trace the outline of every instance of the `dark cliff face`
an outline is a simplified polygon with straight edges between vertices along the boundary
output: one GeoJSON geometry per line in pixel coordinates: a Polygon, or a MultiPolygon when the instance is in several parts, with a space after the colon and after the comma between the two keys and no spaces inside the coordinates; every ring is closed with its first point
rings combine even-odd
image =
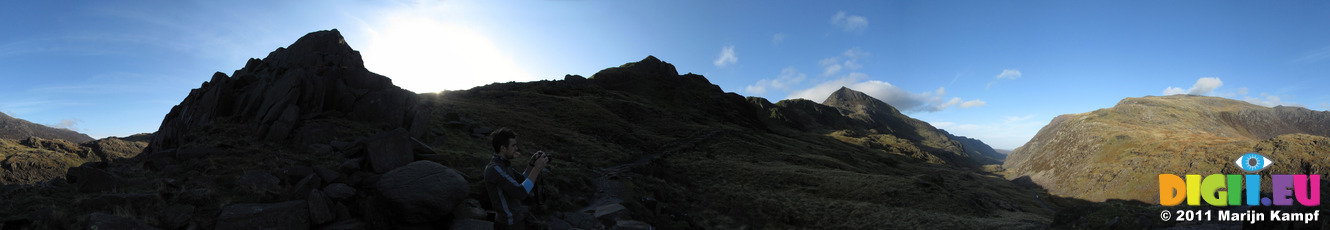
{"type": "Polygon", "coordinates": [[[189,141],[186,134],[199,128],[221,121],[249,124],[256,138],[275,141],[286,140],[296,136],[301,136],[303,121],[324,117],[343,117],[356,121],[379,123],[387,128],[396,127],[410,128],[416,126],[412,133],[415,137],[424,131],[421,123],[426,119],[418,119],[417,96],[392,84],[389,78],[367,71],[359,53],[351,48],[336,29],[310,33],[299,39],[287,48],[279,48],[263,59],[250,59],[244,68],[237,70],[230,76],[219,72],[197,89],[192,90],[188,96],[165,116],[159,129],[153,137],[148,152],[173,149],[189,141]]]}
{"type": "Polygon", "coordinates": [[[1323,174],[1322,165],[1330,165],[1330,160],[1308,154],[1330,150],[1330,141],[1325,136],[1330,133],[1330,112],[1308,110],[1304,108],[1284,107],[1267,108],[1240,101],[1215,97],[1177,95],[1158,97],[1126,98],[1113,107],[1084,113],[1060,115],[1043,128],[1027,143],[1010,153],[1003,165],[1011,178],[1028,177],[1055,194],[1091,200],[1124,199],[1157,202],[1157,173],[1187,174],[1240,173],[1232,161],[1245,152],[1260,152],[1278,163],[1266,172],[1290,174],[1323,174]]]}
{"type": "Polygon", "coordinates": [[[0,138],[17,140],[32,137],[36,137],[50,139],[62,139],[77,143],[94,140],[89,135],[70,130],[54,128],[30,122],[25,120],[12,117],[0,112],[0,138]]]}

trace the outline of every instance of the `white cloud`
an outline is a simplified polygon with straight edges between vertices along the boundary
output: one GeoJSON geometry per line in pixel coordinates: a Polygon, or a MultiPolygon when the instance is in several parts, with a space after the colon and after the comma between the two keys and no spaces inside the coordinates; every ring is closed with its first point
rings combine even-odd
{"type": "Polygon", "coordinates": [[[802,90],[794,91],[786,99],[802,98],[819,102],[824,101],[832,93],[842,87],[846,87],[866,94],[882,101],[904,112],[937,112],[955,106],[965,108],[984,105],[985,102],[978,100],[964,101],[956,96],[948,100],[944,99],[946,92],[945,87],[939,87],[936,91],[919,93],[912,93],[886,82],[874,80],[868,80],[869,76],[863,73],[851,72],[848,76],[824,82],[815,86],[802,90]]]}
{"type": "Polygon", "coordinates": [[[719,56],[713,63],[716,67],[723,67],[732,64],[737,63],[738,59],[735,53],[733,45],[723,47],[719,56]]]}
{"type": "Polygon", "coordinates": [[[1168,95],[1186,94],[1186,90],[1180,88],[1174,87],[1168,87],[1163,91],[1163,95],[1167,96],[1168,95]]]}
{"type": "Polygon", "coordinates": [[[59,123],[51,124],[47,124],[46,126],[55,128],[64,129],[75,131],[85,131],[78,127],[82,120],[72,118],[68,119],[62,119],[59,123]]]}
{"type": "Polygon", "coordinates": [[[1284,99],[1288,99],[1288,97],[1282,97],[1277,95],[1273,95],[1266,93],[1260,93],[1260,97],[1256,97],[1244,96],[1242,100],[1250,103],[1267,107],[1284,106],[1289,106],[1306,107],[1299,103],[1284,101],[1284,99]]]}
{"type": "Polygon", "coordinates": [[[784,41],[788,36],[787,34],[783,33],[777,33],[773,35],[772,39],[772,43],[774,44],[778,44],[784,41]]]}
{"type": "Polygon", "coordinates": [[[1247,95],[1249,93],[1249,89],[1246,87],[1240,87],[1237,92],[1238,95],[1247,95]]]}
{"type": "MultiPolygon", "coordinates": [[[[1218,78],[1207,78],[1199,78],[1191,88],[1185,91],[1185,94],[1194,95],[1207,95],[1223,85],[1222,81],[1218,78]]],[[[1163,95],[1169,95],[1184,94],[1184,92],[1181,88],[1175,87],[1168,87],[1163,91],[1163,95]]]]}
{"type": "Polygon", "coordinates": [[[976,99],[975,100],[967,101],[961,104],[958,108],[968,108],[973,107],[982,106],[986,105],[986,102],[976,99]]]}
{"type": "Polygon", "coordinates": [[[1196,82],[1191,89],[1188,90],[1188,94],[1195,95],[1201,95],[1206,94],[1211,92],[1215,89],[1221,87],[1223,84],[1221,80],[1217,78],[1200,78],[1196,82]]]}
{"type": "Polygon", "coordinates": [[[784,92],[790,91],[791,87],[800,83],[805,79],[807,75],[799,71],[793,67],[787,67],[774,79],[764,79],[760,80],[753,85],[745,86],[745,92],[749,94],[766,94],[770,89],[780,90],[784,92]]]}
{"type": "Polygon", "coordinates": [[[1324,109],[1330,110],[1330,103],[1323,102],[1322,104],[1321,102],[1321,106],[1323,110],[1324,109]]]}
{"type": "Polygon", "coordinates": [[[865,30],[868,25],[868,21],[865,17],[856,15],[851,15],[843,11],[840,11],[832,17],[831,22],[833,25],[841,28],[847,32],[861,32],[865,30]]]}
{"type": "Polygon", "coordinates": [[[1004,69],[1004,70],[994,78],[999,79],[1015,79],[1019,78],[1023,75],[1022,74],[1019,70],[1013,69],[1004,69]]]}
{"type": "Polygon", "coordinates": [[[1003,71],[994,77],[994,80],[992,80],[986,85],[985,89],[989,89],[994,85],[1000,80],[1004,79],[1013,80],[1022,77],[1022,73],[1016,69],[1004,69],[1003,71]]]}
{"type": "Polygon", "coordinates": [[[821,75],[823,77],[837,74],[844,70],[854,71],[863,67],[863,65],[859,64],[859,59],[870,56],[871,54],[863,50],[858,47],[854,47],[844,52],[839,56],[826,58],[819,61],[819,63],[824,69],[821,75]]]}

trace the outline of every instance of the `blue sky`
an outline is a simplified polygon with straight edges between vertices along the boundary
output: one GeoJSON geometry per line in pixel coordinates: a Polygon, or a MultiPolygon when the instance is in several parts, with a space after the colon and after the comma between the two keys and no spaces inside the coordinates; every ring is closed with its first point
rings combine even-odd
{"type": "Polygon", "coordinates": [[[1291,105],[1326,111],[1330,97],[1323,89],[1330,79],[1330,2],[1169,1],[883,1],[812,3],[801,1],[355,1],[161,1],[149,2],[55,1],[51,2],[0,2],[0,111],[38,123],[70,128],[99,138],[155,131],[168,110],[217,71],[229,73],[311,31],[338,28],[352,47],[361,51],[370,70],[390,77],[400,86],[418,92],[465,89],[492,82],[561,79],[564,74],[593,75],[596,71],[653,55],[677,66],[680,72],[702,74],[726,91],[772,99],[805,98],[820,102],[833,90],[845,85],[882,99],[915,117],[956,134],[978,138],[997,148],[1012,149],[1023,144],[1054,116],[1111,107],[1122,98],[1185,93],[1226,97],[1268,106],[1291,105]]]}

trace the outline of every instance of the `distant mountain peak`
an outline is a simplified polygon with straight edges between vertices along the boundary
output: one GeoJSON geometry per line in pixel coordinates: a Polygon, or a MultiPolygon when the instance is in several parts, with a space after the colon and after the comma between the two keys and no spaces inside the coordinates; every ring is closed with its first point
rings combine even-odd
{"type": "Polygon", "coordinates": [[[865,93],[842,86],[841,88],[834,92],[825,99],[822,104],[835,107],[839,107],[853,110],[860,109],[870,112],[875,112],[891,114],[900,114],[899,110],[884,102],[865,93]]]}
{"type": "Polygon", "coordinates": [[[15,118],[0,111],[0,138],[17,140],[32,137],[38,137],[48,139],[61,139],[77,143],[95,140],[86,134],[80,133],[72,130],[52,127],[45,125],[37,124],[23,119],[15,118]]]}

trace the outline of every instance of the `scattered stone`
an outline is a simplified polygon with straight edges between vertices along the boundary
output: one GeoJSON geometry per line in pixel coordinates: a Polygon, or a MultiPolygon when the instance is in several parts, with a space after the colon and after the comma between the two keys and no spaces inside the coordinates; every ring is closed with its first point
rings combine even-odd
{"type": "Polygon", "coordinates": [[[344,219],[327,225],[318,229],[321,230],[363,230],[368,228],[365,222],[359,219],[344,219]]]}
{"type": "Polygon", "coordinates": [[[346,184],[340,183],[332,183],[324,188],[324,192],[329,196],[327,197],[338,200],[343,200],[351,197],[356,194],[356,189],[346,184]]]}
{"type": "Polygon", "coordinates": [[[348,172],[360,170],[361,168],[361,163],[364,161],[360,158],[351,158],[353,159],[348,159],[343,162],[339,167],[341,169],[348,172]]]}
{"type": "Polygon", "coordinates": [[[333,153],[333,148],[331,145],[325,144],[311,144],[308,148],[309,152],[319,156],[330,155],[333,153]]]}
{"type": "Polygon", "coordinates": [[[90,214],[87,221],[89,229],[114,229],[118,230],[122,229],[133,230],[138,230],[159,229],[132,219],[126,218],[104,213],[99,212],[90,214]]]}
{"type": "Polygon", "coordinates": [[[206,205],[212,203],[212,196],[209,190],[205,188],[198,188],[196,189],[190,189],[180,193],[174,198],[175,202],[200,206],[206,205]]]}
{"type": "Polygon", "coordinates": [[[341,178],[341,174],[334,170],[321,166],[314,167],[314,172],[318,174],[322,178],[324,182],[334,182],[341,178]]]}
{"type": "Polygon", "coordinates": [[[106,191],[127,185],[127,181],[121,178],[115,176],[103,170],[91,167],[74,167],[67,170],[66,178],[69,183],[73,183],[77,186],[77,190],[85,193],[106,191]]]}
{"type": "Polygon", "coordinates": [[[485,137],[489,135],[490,133],[494,131],[494,129],[493,128],[485,127],[477,127],[472,130],[472,137],[479,138],[485,137]]]}
{"type": "Polygon", "coordinates": [[[407,164],[413,160],[412,149],[412,144],[406,130],[401,128],[390,131],[387,131],[376,134],[367,139],[366,143],[367,153],[367,157],[374,172],[379,173],[384,173],[407,164]]]}
{"type": "Polygon", "coordinates": [[[387,173],[375,184],[375,188],[381,193],[398,212],[402,219],[410,223],[421,223],[430,222],[448,214],[464,199],[468,197],[470,186],[466,180],[456,171],[440,164],[428,161],[416,161],[387,173]]]}
{"type": "Polygon", "coordinates": [[[478,200],[474,199],[466,199],[461,203],[457,205],[452,212],[455,219],[485,219],[487,216],[487,214],[483,208],[478,200]]]}
{"type": "Polygon", "coordinates": [[[150,193],[132,193],[130,194],[107,194],[101,195],[85,200],[81,202],[81,207],[94,210],[108,210],[118,206],[147,206],[150,204],[161,203],[162,199],[158,195],[150,193]]]}
{"type": "Polygon", "coordinates": [[[494,225],[493,222],[475,219],[455,219],[448,229],[452,229],[485,230],[492,230],[494,225]]]}
{"type": "Polygon", "coordinates": [[[620,218],[627,214],[627,208],[620,204],[611,204],[598,207],[593,214],[595,218],[601,222],[605,226],[615,226],[615,222],[620,218]]]}
{"type": "Polygon", "coordinates": [[[216,220],[216,229],[220,230],[239,229],[308,229],[310,225],[309,215],[307,202],[302,200],[297,200],[285,202],[264,204],[256,203],[235,204],[226,206],[216,220]]]}
{"type": "Polygon", "coordinates": [[[194,214],[195,208],[193,205],[177,204],[168,207],[159,211],[157,215],[158,220],[161,222],[162,226],[168,229],[179,229],[188,225],[194,214]]]}
{"type": "Polygon", "coordinates": [[[615,230],[651,230],[653,229],[651,225],[641,221],[631,220],[622,220],[624,221],[619,221],[610,229],[615,230]]]}
{"type": "Polygon", "coordinates": [[[314,172],[312,168],[307,166],[299,165],[292,165],[286,167],[281,170],[282,180],[289,184],[293,181],[301,180],[309,175],[314,172]]]}
{"type": "Polygon", "coordinates": [[[355,145],[355,142],[339,141],[332,141],[329,145],[336,151],[341,152],[345,152],[350,149],[355,145]]]}
{"type": "Polygon", "coordinates": [[[330,207],[331,201],[326,197],[322,191],[316,189],[309,192],[308,194],[307,201],[309,208],[309,215],[310,221],[314,224],[321,224],[329,222],[333,220],[335,216],[330,207]]]}
{"type": "Polygon", "coordinates": [[[266,172],[260,171],[246,171],[245,173],[237,183],[244,186],[249,186],[256,189],[266,191],[276,191],[280,182],[280,179],[266,172]]]}
{"type": "Polygon", "coordinates": [[[310,193],[310,191],[322,187],[322,179],[316,174],[311,173],[298,182],[294,187],[292,193],[297,195],[297,199],[301,199],[306,198],[302,195],[306,195],[310,193]]]}

